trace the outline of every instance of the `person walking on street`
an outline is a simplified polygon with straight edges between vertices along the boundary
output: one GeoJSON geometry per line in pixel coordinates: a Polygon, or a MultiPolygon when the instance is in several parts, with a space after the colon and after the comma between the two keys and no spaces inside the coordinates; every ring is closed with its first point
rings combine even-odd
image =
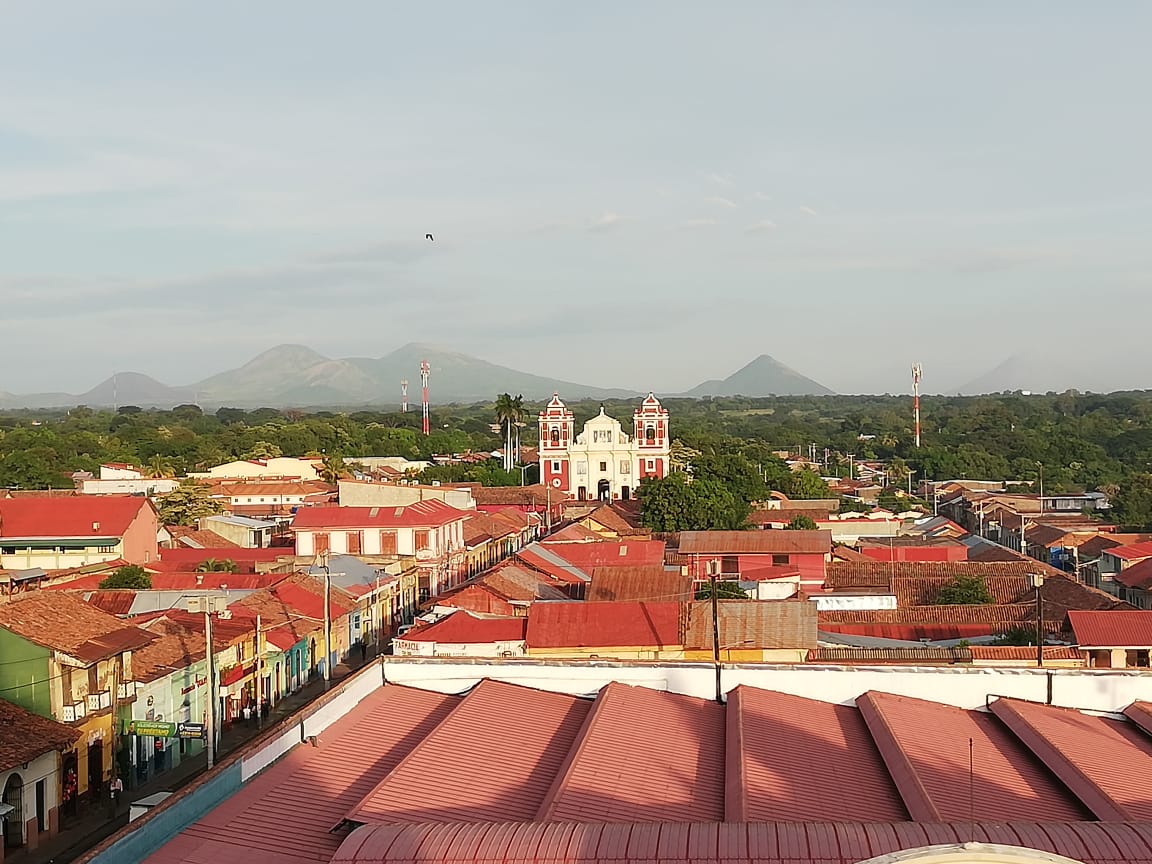
{"type": "Polygon", "coordinates": [[[117,815],[120,803],[120,799],[123,792],[123,783],[118,775],[113,777],[110,786],[110,798],[111,816],[114,817],[117,815]]]}

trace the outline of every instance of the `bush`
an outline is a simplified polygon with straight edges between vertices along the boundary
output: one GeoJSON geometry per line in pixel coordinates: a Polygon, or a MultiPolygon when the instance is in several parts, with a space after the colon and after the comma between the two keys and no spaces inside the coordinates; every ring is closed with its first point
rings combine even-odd
{"type": "Polygon", "coordinates": [[[995,602],[983,578],[979,576],[965,575],[954,578],[952,582],[942,587],[936,599],[937,605],[980,605],[991,604],[995,602]]]}
{"type": "Polygon", "coordinates": [[[152,583],[149,574],[141,567],[137,565],[126,565],[119,568],[110,575],[98,583],[98,589],[151,589],[152,583]]]}

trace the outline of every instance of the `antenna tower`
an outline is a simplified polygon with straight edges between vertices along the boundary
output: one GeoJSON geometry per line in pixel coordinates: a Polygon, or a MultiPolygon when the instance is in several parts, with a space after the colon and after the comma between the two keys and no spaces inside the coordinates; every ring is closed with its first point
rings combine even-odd
{"type": "Polygon", "coordinates": [[[401,411],[405,414],[408,410],[408,380],[401,380],[400,384],[401,386],[401,411]]]}
{"type": "Polygon", "coordinates": [[[911,368],[913,385],[914,399],[914,411],[915,445],[918,449],[921,445],[920,398],[920,385],[922,372],[920,364],[914,363],[911,368]]]}
{"type": "Polygon", "coordinates": [[[425,360],[421,362],[422,407],[422,428],[424,436],[430,433],[428,382],[430,371],[430,367],[428,362],[425,360]]]}

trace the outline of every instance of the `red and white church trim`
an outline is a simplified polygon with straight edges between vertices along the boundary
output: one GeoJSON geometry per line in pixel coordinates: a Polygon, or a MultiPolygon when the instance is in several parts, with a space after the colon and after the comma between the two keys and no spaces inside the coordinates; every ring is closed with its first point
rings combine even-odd
{"type": "Polygon", "coordinates": [[[585,423],[581,433],[575,434],[575,417],[556,393],[538,417],[539,431],[540,476],[543,482],[559,492],[573,495],[579,499],[619,500],[633,497],[640,482],[647,477],[662,478],[668,474],[670,439],[668,412],[650,392],[633,414],[632,435],[625,433],[620,422],[606,415],[602,406],[599,414],[585,423]]]}

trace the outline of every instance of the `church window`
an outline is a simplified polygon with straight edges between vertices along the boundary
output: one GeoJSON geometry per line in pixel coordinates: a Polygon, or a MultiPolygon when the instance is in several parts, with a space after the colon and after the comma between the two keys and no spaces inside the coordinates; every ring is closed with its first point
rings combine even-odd
{"type": "Polygon", "coordinates": [[[646,467],[649,472],[655,470],[655,460],[650,459],[646,461],[646,467]]]}
{"type": "Polygon", "coordinates": [[[607,462],[603,461],[599,463],[599,469],[602,473],[607,471],[607,462]]]}
{"type": "Polygon", "coordinates": [[[624,475],[628,475],[630,472],[630,462],[627,460],[620,460],[620,474],[624,475]]]}
{"type": "Polygon", "coordinates": [[[556,426],[552,426],[550,436],[552,446],[559,446],[559,428],[556,426]]]}
{"type": "Polygon", "coordinates": [[[552,473],[560,473],[561,469],[561,460],[552,460],[552,473]]]}
{"type": "Polygon", "coordinates": [[[656,430],[654,426],[648,425],[645,432],[646,438],[648,444],[655,444],[656,436],[656,430]]]}

